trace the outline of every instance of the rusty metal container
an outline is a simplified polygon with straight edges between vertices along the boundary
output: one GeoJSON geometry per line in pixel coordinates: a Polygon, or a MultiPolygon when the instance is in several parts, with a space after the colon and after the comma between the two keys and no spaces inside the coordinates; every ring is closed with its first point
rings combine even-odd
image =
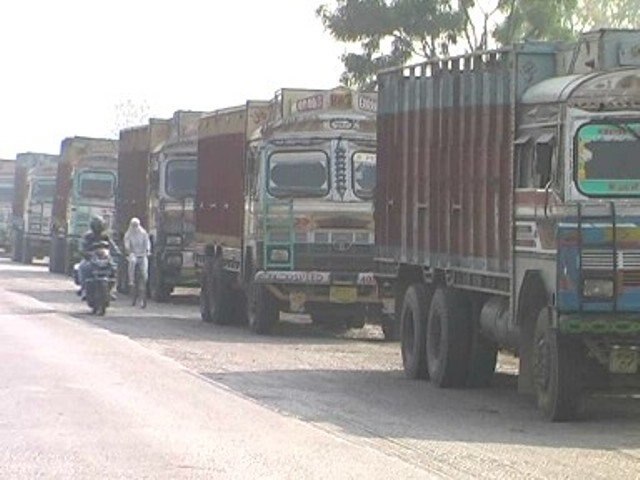
{"type": "Polygon", "coordinates": [[[377,188],[375,202],[376,237],[378,254],[381,260],[459,271],[471,270],[503,274],[511,270],[513,181],[513,146],[516,108],[526,88],[555,74],[555,49],[552,44],[530,43],[507,49],[430,62],[381,72],[378,77],[379,84],[377,188]]]}

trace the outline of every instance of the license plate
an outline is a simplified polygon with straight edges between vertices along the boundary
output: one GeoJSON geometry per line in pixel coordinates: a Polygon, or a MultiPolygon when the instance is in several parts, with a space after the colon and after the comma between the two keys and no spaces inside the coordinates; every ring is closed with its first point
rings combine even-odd
{"type": "Polygon", "coordinates": [[[622,374],[635,374],[638,370],[638,351],[631,348],[614,348],[612,351],[610,356],[609,369],[611,373],[622,374]]]}
{"type": "Polygon", "coordinates": [[[332,286],[330,288],[330,303],[355,303],[357,299],[357,291],[356,287],[332,286]]]}
{"type": "Polygon", "coordinates": [[[306,301],[306,294],[303,292],[292,292],[289,294],[290,310],[293,312],[304,312],[304,309],[306,301]]]}

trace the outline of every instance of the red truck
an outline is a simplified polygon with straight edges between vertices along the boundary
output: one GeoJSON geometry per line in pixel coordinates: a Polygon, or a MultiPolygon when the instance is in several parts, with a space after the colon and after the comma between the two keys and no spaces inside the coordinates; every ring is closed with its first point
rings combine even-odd
{"type": "MultiPolygon", "coordinates": [[[[120,149],[118,155],[118,169],[120,181],[116,203],[117,235],[123,237],[131,218],[135,216],[141,219],[143,225],[150,234],[152,246],[152,256],[150,260],[150,294],[155,301],[166,301],[175,287],[199,287],[199,279],[195,268],[193,244],[195,227],[194,210],[194,199],[196,192],[196,166],[198,122],[203,113],[191,111],[176,111],[171,119],[150,119],[150,124],[122,130],[120,134],[120,149]]],[[[126,291],[125,272],[122,268],[119,277],[119,288],[126,291]]]]}
{"type": "Polygon", "coordinates": [[[307,313],[316,323],[332,323],[348,328],[362,328],[366,321],[381,323],[386,337],[391,339],[395,331],[392,318],[384,316],[373,276],[373,188],[375,184],[375,123],[376,95],[339,88],[331,90],[282,89],[272,101],[250,101],[241,106],[214,112],[200,120],[198,155],[198,179],[196,205],[196,237],[202,271],[201,312],[203,320],[220,323],[247,320],[251,329],[260,334],[268,334],[279,320],[280,312],[307,313]]]}
{"type": "Polygon", "coordinates": [[[514,351],[520,358],[519,391],[535,393],[540,410],[551,420],[570,420],[580,411],[583,394],[594,389],[610,392],[640,388],[640,161],[640,31],[598,31],[583,35],[575,45],[535,42],[384,71],[379,74],[378,147],[378,178],[375,203],[378,280],[401,321],[402,358],[407,377],[428,378],[439,387],[484,386],[492,381],[498,348],[514,351]]]}

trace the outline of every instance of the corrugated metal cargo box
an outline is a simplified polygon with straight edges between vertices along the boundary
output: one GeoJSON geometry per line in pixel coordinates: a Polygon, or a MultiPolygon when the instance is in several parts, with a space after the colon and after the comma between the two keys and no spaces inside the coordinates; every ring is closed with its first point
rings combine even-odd
{"type": "Polygon", "coordinates": [[[512,225],[514,120],[517,101],[528,87],[555,73],[555,48],[551,44],[529,43],[509,49],[430,62],[383,72],[378,77],[379,84],[377,186],[375,203],[376,239],[380,257],[396,262],[404,262],[442,268],[470,269],[504,273],[510,270],[512,225]]]}

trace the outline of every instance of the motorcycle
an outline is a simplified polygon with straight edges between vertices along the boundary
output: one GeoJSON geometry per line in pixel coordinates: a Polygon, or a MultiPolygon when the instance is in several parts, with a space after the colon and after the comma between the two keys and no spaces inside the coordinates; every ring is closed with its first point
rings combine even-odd
{"type": "MultiPolygon", "coordinates": [[[[102,242],[95,245],[92,253],[89,259],[90,267],[87,272],[90,272],[85,280],[85,299],[89,307],[91,308],[94,315],[104,316],[111,300],[111,291],[115,283],[114,274],[114,267],[108,244],[102,242]]],[[[74,280],[79,285],[79,264],[74,265],[74,280]]]]}

